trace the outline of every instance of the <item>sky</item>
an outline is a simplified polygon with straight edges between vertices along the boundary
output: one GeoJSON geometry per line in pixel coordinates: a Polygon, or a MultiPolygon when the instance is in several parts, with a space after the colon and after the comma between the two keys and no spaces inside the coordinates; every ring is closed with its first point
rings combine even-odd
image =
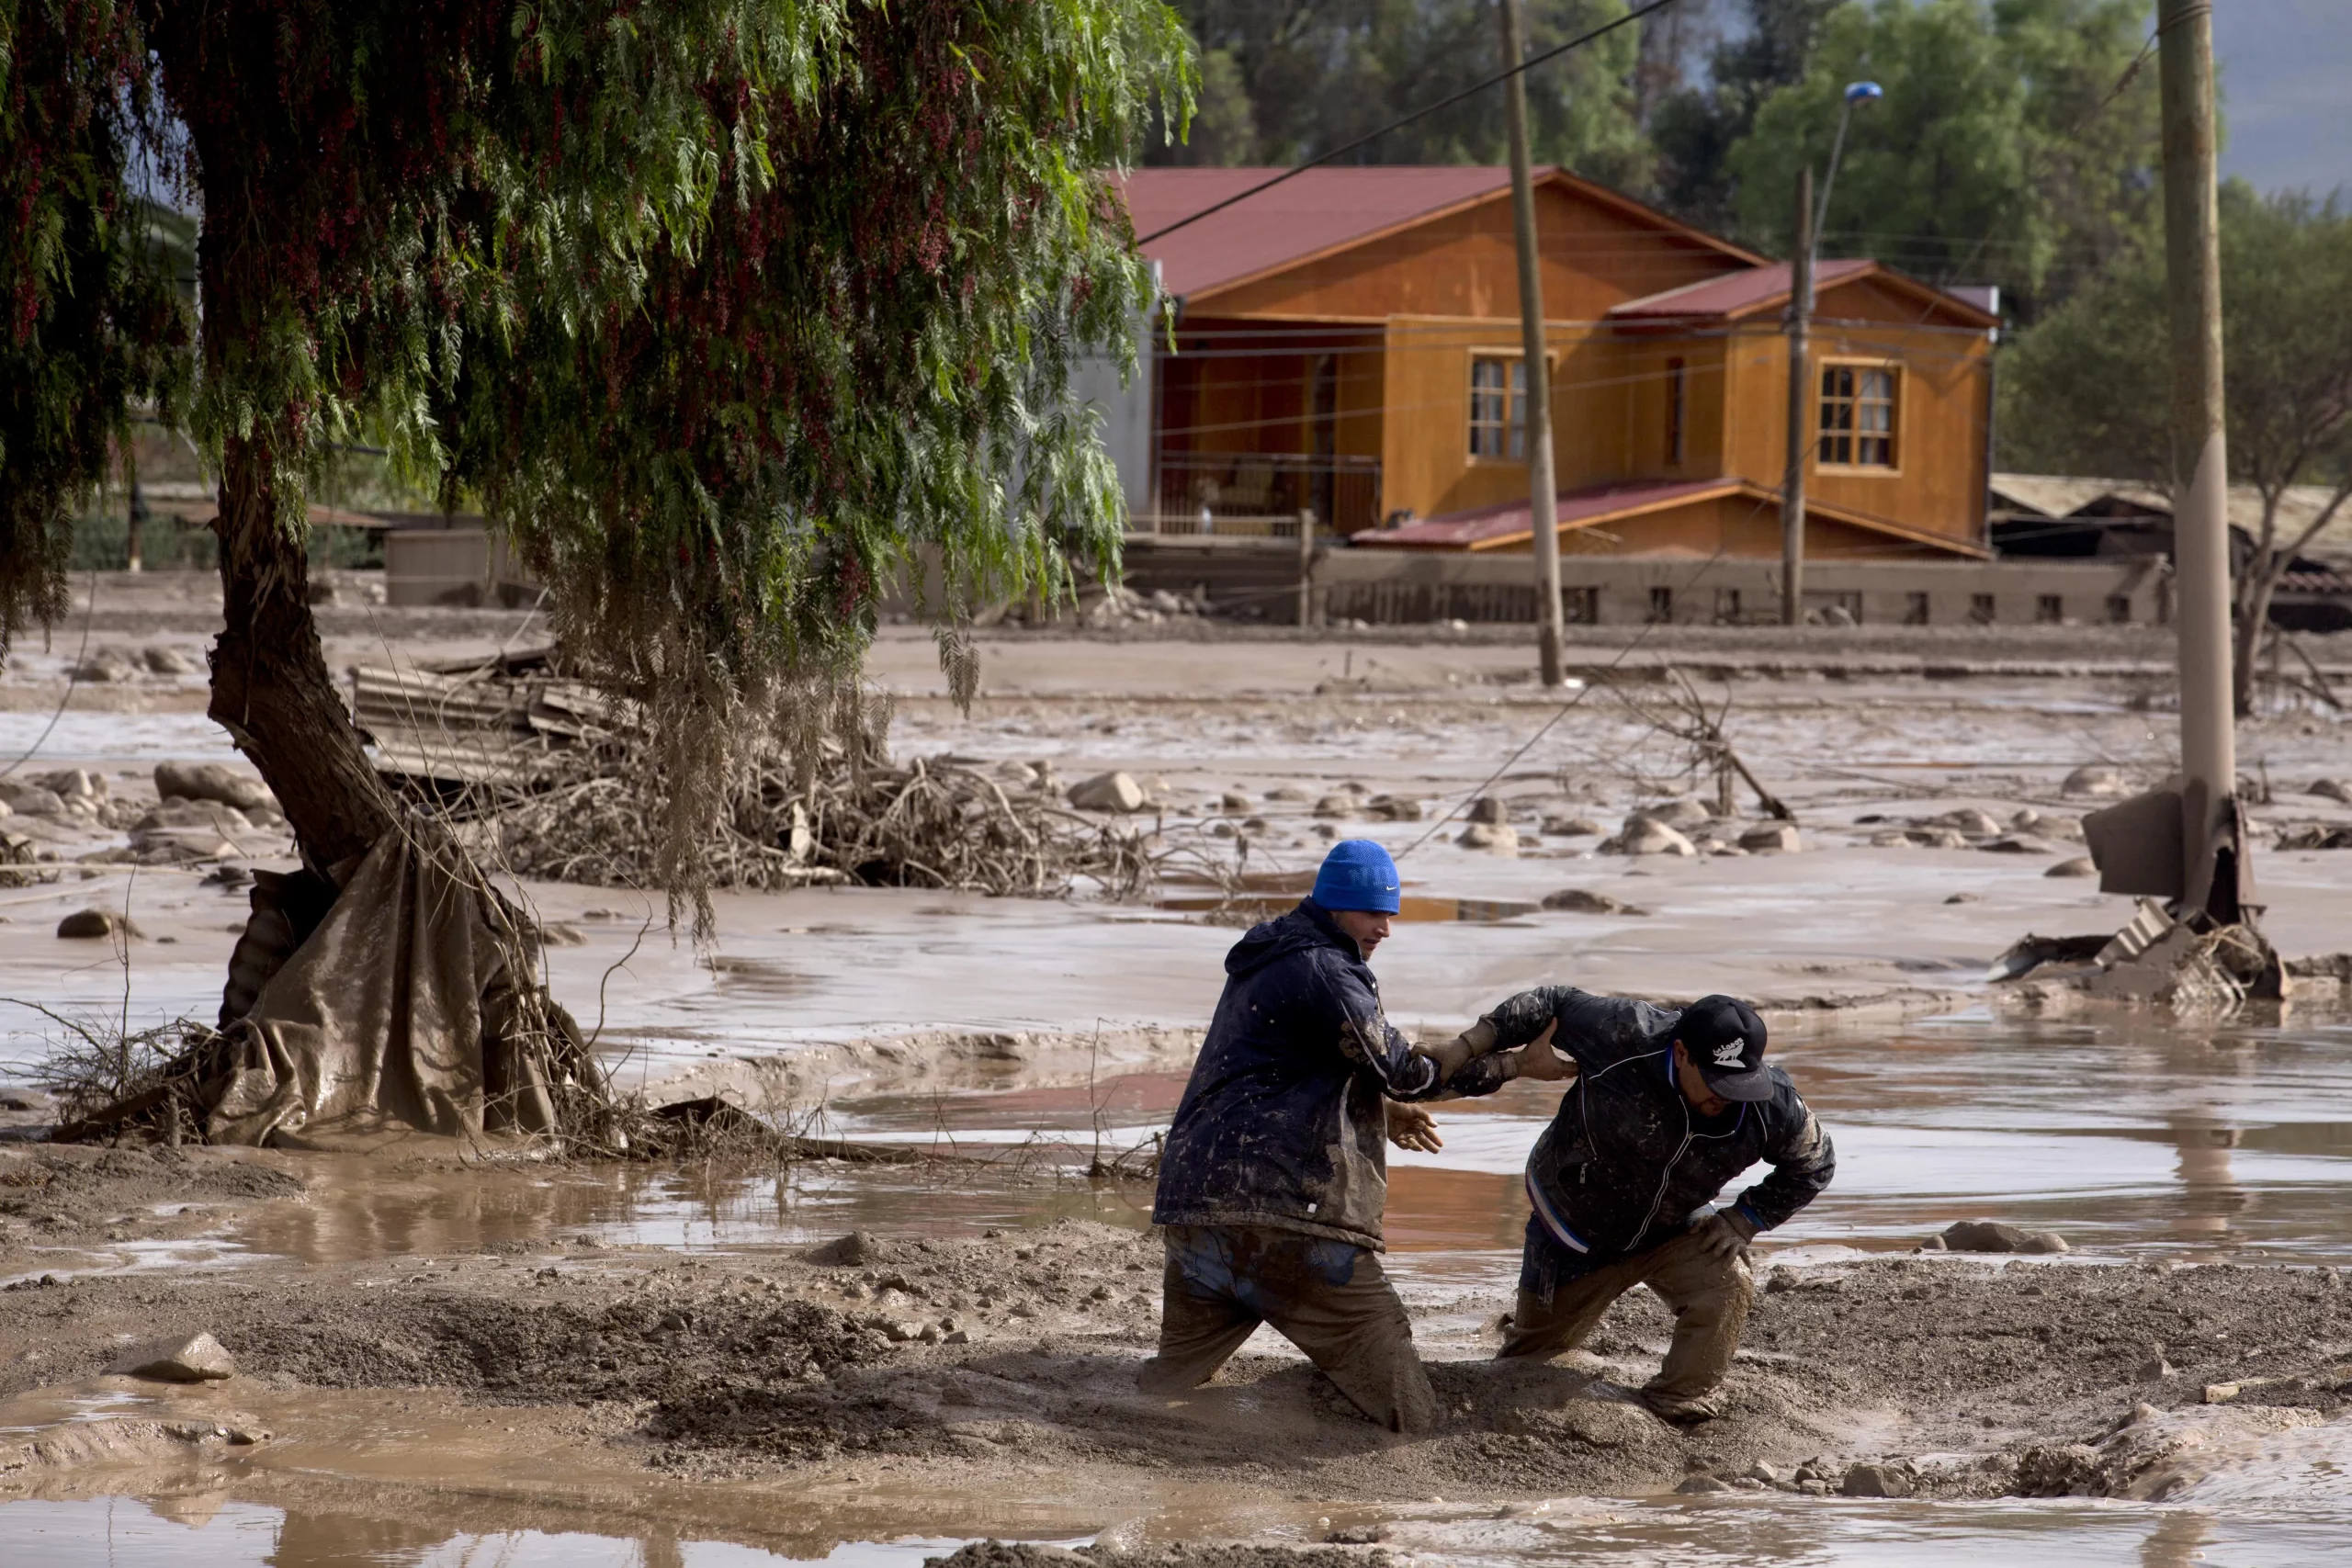
{"type": "Polygon", "coordinates": [[[2302,186],[2322,197],[2342,186],[2352,198],[2352,0],[2214,0],[2213,26],[2223,101],[2225,143],[2220,165],[2222,175],[2242,176],[2264,192],[2302,186]]]}

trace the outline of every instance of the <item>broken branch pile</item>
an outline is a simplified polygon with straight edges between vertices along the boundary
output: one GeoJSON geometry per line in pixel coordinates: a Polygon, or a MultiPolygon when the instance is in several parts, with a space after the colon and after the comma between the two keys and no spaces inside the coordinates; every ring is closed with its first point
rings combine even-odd
{"type": "MultiPolygon", "coordinates": [[[[1136,897],[1153,873],[1142,835],[1067,808],[1045,786],[1012,787],[961,759],[936,756],[893,764],[882,746],[880,716],[869,715],[847,739],[828,735],[797,746],[780,733],[728,783],[723,807],[704,831],[710,886],[763,890],[816,884],[920,886],[1010,896],[1057,896],[1084,877],[1109,897],[1136,897]]],[[[671,803],[636,706],[566,677],[553,649],[406,671],[379,668],[355,671],[355,712],[378,742],[378,768],[401,788],[438,799],[457,819],[481,824],[478,840],[514,874],[599,886],[650,886],[660,884],[655,857],[661,818],[671,803]]]]}

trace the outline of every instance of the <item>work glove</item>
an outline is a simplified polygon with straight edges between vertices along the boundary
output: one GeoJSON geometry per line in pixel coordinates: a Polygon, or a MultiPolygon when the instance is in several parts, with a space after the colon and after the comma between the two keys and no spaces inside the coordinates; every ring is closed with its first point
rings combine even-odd
{"type": "Polygon", "coordinates": [[[1758,1226],[1737,1209],[1724,1209],[1711,1214],[1695,1227],[1692,1234],[1702,1255],[1714,1261],[1728,1262],[1743,1251],[1758,1233],[1758,1226]]]}

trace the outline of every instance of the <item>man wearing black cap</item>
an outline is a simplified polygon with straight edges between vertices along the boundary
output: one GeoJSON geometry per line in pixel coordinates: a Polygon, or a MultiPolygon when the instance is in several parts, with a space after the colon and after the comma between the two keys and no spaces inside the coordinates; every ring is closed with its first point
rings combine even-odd
{"type": "Polygon", "coordinates": [[[1833,1145],[1783,1071],[1765,1062],[1766,1027],[1752,1007],[1728,996],[1710,996],[1679,1011],[1556,986],[1510,997],[1460,1037],[1479,1057],[1453,1075],[1447,1088],[1463,1095],[1490,1092],[1510,1077],[1576,1079],[1528,1160],[1525,1183],[1531,1204],[1517,1303],[1499,1357],[1551,1357],[1579,1346],[1614,1300],[1645,1282],[1675,1314],[1675,1331],[1660,1371],[1639,1393],[1651,1409],[1669,1421],[1703,1421],[1718,1413],[1714,1395],[1730,1367],[1755,1292],[1744,1249],[1758,1232],[1781,1224],[1827,1186],[1834,1171],[1833,1145]],[[1760,1159],[1774,1169],[1727,1206],[1702,1213],[1729,1180],[1760,1159]]]}

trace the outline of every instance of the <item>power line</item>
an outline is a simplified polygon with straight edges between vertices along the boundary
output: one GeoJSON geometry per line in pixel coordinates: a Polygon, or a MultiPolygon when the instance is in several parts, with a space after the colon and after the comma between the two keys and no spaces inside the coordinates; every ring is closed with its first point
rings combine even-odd
{"type": "Polygon", "coordinates": [[[1620,17],[1404,116],[1367,134],[1329,151],[1139,238],[1137,244],[1148,243],[1374,141],[1395,130],[1463,101],[1647,16],[1674,5],[1677,0],[1653,0],[1620,17]]]}

